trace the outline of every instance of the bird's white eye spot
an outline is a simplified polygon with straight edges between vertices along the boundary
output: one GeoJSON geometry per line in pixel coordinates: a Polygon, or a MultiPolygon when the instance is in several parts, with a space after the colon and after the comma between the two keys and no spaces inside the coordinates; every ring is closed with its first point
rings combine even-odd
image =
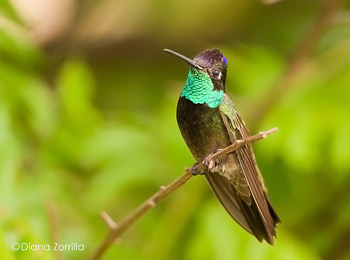
{"type": "Polygon", "coordinates": [[[220,70],[216,69],[218,70],[214,70],[213,73],[213,77],[216,79],[221,79],[222,74],[220,70]]]}

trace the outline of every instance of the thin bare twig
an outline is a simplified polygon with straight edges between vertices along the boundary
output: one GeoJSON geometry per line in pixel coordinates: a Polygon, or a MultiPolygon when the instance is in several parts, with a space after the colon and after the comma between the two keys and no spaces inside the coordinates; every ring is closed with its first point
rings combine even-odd
{"type": "Polygon", "coordinates": [[[186,168],[186,172],[170,184],[162,188],[148,199],[124,219],[117,224],[112,220],[106,212],[103,213],[103,218],[106,222],[110,229],[109,233],[104,240],[97,249],[91,258],[92,259],[100,259],[105,252],[127,229],[152,208],[156,206],[157,203],[169,194],[184,184],[193,176],[188,168],[186,168]],[[110,224],[113,222],[115,224],[110,224]]]}
{"type": "Polygon", "coordinates": [[[265,138],[269,135],[273,133],[278,131],[278,128],[276,127],[266,131],[259,132],[258,134],[257,134],[241,140],[236,140],[235,143],[219,151],[212,156],[211,156],[210,160],[215,160],[220,157],[220,156],[229,154],[246,144],[260,140],[265,138]]]}
{"type": "Polygon", "coordinates": [[[115,223],[113,219],[109,216],[107,212],[103,211],[102,213],[101,211],[101,216],[106,223],[108,227],[112,230],[116,228],[117,227],[117,223],[115,223]]]}
{"type": "Polygon", "coordinates": [[[270,5],[275,4],[278,2],[283,1],[281,0],[261,0],[262,3],[266,5],[270,5]]]}
{"type": "MultiPolygon", "coordinates": [[[[185,168],[185,173],[179,177],[167,186],[162,186],[160,190],[153,195],[143,203],[124,219],[118,223],[115,223],[109,215],[105,212],[101,213],[102,217],[106,223],[110,230],[109,234],[105,238],[90,259],[93,260],[100,259],[110,246],[128,229],[140,218],[151,209],[157,205],[161,200],[184,184],[192,177],[196,167],[189,168],[185,168]]],[[[277,127],[272,129],[264,132],[261,132],[242,140],[238,140],[233,144],[213,154],[213,158],[215,159],[219,157],[232,152],[246,144],[257,141],[264,138],[268,135],[277,131],[277,127]]],[[[200,163],[199,163],[201,167],[206,167],[200,163]]]]}

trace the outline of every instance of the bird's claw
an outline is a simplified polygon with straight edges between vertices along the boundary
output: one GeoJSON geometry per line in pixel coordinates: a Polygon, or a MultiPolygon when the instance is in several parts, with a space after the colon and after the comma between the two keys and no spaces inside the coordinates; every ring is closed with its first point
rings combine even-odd
{"type": "MultiPolygon", "coordinates": [[[[215,160],[213,159],[216,154],[217,153],[212,153],[214,154],[210,154],[205,157],[202,162],[202,165],[206,166],[209,170],[211,170],[219,164],[219,159],[215,159],[215,160]]],[[[218,151],[220,151],[219,149],[218,151]]]]}

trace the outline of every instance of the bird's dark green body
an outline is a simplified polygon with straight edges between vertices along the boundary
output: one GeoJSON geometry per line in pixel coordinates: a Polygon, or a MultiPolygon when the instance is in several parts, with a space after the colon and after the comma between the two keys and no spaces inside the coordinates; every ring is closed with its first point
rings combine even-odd
{"type": "Polygon", "coordinates": [[[184,97],[180,97],[178,101],[177,112],[177,119],[180,130],[185,141],[191,152],[197,161],[201,162],[208,154],[208,150],[212,153],[231,144],[226,130],[219,113],[219,108],[210,108],[205,104],[195,104],[184,97]],[[213,142],[213,136],[215,136],[215,142],[213,142]]]}
{"type": "Polygon", "coordinates": [[[232,153],[213,162],[207,160],[208,156],[230,145],[236,140],[245,138],[249,136],[249,132],[238,112],[230,96],[226,93],[225,86],[227,66],[227,60],[218,49],[210,49],[204,51],[191,60],[179,54],[169,50],[164,50],[188,62],[191,67],[185,86],[178,101],[177,112],[177,120],[182,135],[191,152],[197,161],[207,163],[208,169],[204,173],[209,183],[222,204],[228,212],[241,226],[254,235],[261,241],[265,239],[268,243],[273,244],[273,238],[276,234],[275,227],[280,220],[272,207],[268,198],[266,189],[261,175],[256,163],[251,144],[243,146],[232,153]]]}

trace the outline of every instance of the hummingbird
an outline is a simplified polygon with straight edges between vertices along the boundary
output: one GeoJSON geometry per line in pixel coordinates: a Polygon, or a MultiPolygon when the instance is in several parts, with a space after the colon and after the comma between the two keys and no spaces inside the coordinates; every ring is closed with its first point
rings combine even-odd
{"type": "Polygon", "coordinates": [[[264,240],[273,245],[276,234],[276,227],[280,220],[272,206],[267,194],[267,190],[257,164],[251,143],[247,144],[228,154],[212,161],[210,156],[232,144],[237,140],[249,137],[250,133],[234,104],[232,99],[225,89],[227,70],[227,59],[217,48],[205,50],[193,58],[193,60],[169,49],[164,49],[164,51],[177,57],[186,62],[190,67],[186,83],[178,100],[177,109],[177,120],[180,131],[187,145],[197,162],[206,166],[200,174],[204,174],[212,189],[223,206],[232,218],[247,231],[255,236],[260,242],[264,240]]]}

